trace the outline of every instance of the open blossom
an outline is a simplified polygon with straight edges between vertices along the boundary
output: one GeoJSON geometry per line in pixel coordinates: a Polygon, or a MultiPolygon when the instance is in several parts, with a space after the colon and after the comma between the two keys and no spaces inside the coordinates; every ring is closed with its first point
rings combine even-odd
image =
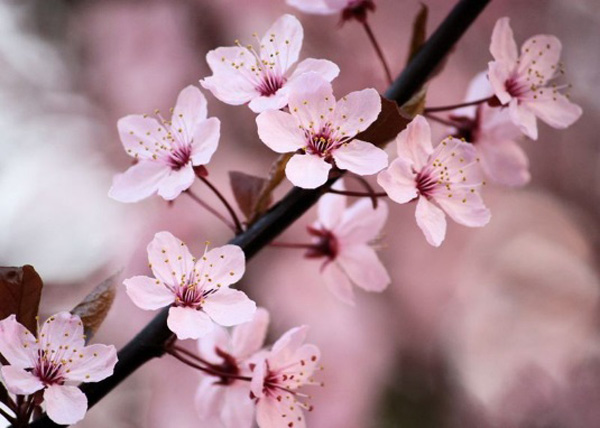
{"type": "MultiPolygon", "coordinates": [[[[367,291],[382,292],[390,282],[390,278],[385,268],[379,259],[375,251],[370,245],[380,234],[388,215],[388,206],[381,201],[375,210],[370,199],[363,199],[346,209],[346,196],[334,194],[326,194],[318,201],[318,221],[308,228],[310,234],[314,236],[314,247],[307,252],[307,257],[325,258],[322,269],[322,275],[328,287],[336,297],[348,304],[354,304],[354,294],[351,281],[361,288],[367,291]]],[[[344,190],[340,179],[335,186],[338,190],[344,190]]]]}
{"type": "Polygon", "coordinates": [[[416,220],[430,245],[438,246],[443,242],[446,230],[446,221],[444,211],[455,221],[468,227],[481,227],[489,222],[490,212],[485,206],[479,194],[479,190],[482,183],[482,172],[475,148],[470,144],[451,137],[443,140],[434,150],[431,141],[431,132],[428,122],[422,116],[418,116],[396,137],[398,158],[393,161],[387,169],[378,175],[378,182],[394,202],[404,203],[417,199],[416,220]]]}
{"type": "MultiPolygon", "coordinates": [[[[216,328],[207,336],[201,339],[198,343],[200,357],[209,363],[215,371],[229,375],[251,377],[253,365],[260,356],[260,352],[266,336],[269,320],[269,314],[264,308],[258,308],[252,320],[246,323],[236,326],[230,335],[224,328],[216,328]]],[[[218,419],[225,428],[251,428],[254,420],[255,403],[250,396],[250,385],[248,381],[225,376],[219,377],[207,374],[202,380],[196,395],[196,408],[200,417],[204,421],[210,421],[214,418],[218,419]]]]}
{"type": "Polygon", "coordinates": [[[288,4],[306,13],[326,15],[340,13],[345,20],[352,18],[362,21],[366,20],[367,12],[375,10],[375,4],[373,0],[287,0],[288,4]]]}
{"type": "Polygon", "coordinates": [[[569,101],[568,97],[560,92],[561,87],[549,82],[562,73],[559,61],[561,50],[561,43],[556,37],[549,35],[536,35],[527,40],[522,47],[520,57],[509,23],[509,18],[498,19],[493,31],[490,50],[495,60],[489,63],[488,75],[496,96],[503,105],[508,105],[511,120],[529,137],[536,140],[538,135],[536,117],[555,128],[563,129],[575,122],[582,115],[582,109],[569,101]]]}
{"type": "Polygon", "coordinates": [[[138,161],[124,173],[115,176],[108,196],[122,202],[136,202],[157,192],[162,197],[167,200],[173,200],[192,185],[195,178],[194,167],[207,164],[217,148],[220,135],[220,121],[216,118],[207,118],[207,102],[200,90],[193,86],[187,86],[179,95],[173,111],[171,120],[167,121],[157,114],[156,119],[143,115],[129,115],[119,120],[117,125],[120,137],[126,152],[138,161]]]}
{"type": "Polygon", "coordinates": [[[339,67],[329,60],[309,58],[299,63],[292,73],[291,69],[298,59],[303,40],[303,29],[299,21],[294,16],[287,14],[280,17],[267,31],[263,38],[259,40],[259,48],[257,52],[251,45],[243,46],[236,41],[237,46],[218,48],[207,53],[206,58],[213,75],[200,80],[201,85],[212,92],[215,97],[227,104],[238,105],[248,103],[251,110],[257,113],[270,109],[280,109],[287,105],[290,85],[300,76],[309,71],[318,73],[329,82],[339,75],[339,67]]]}
{"type": "Polygon", "coordinates": [[[87,409],[87,399],[83,392],[75,385],[81,382],[98,382],[112,375],[114,367],[117,362],[116,347],[99,344],[86,346],[82,322],[78,316],[66,312],[62,312],[52,316],[43,323],[37,338],[26,328],[17,321],[15,315],[11,315],[0,322],[0,352],[9,364],[0,368],[4,383],[9,392],[20,395],[29,395],[41,390],[49,418],[58,424],[73,424],[83,419],[87,409]]]}
{"type": "MultiPolygon", "coordinates": [[[[463,138],[474,146],[480,159],[485,175],[493,181],[508,186],[522,186],[530,180],[529,163],[526,154],[517,142],[522,133],[517,126],[512,123],[508,110],[491,107],[486,103],[475,106],[464,107],[453,112],[451,119],[459,124],[455,130],[454,137],[463,138]]],[[[482,72],[475,77],[469,87],[465,101],[469,102],[493,95],[486,73],[482,72]]]]}
{"type": "Polygon", "coordinates": [[[381,102],[379,94],[371,88],[351,93],[336,102],[331,84],[319,75],[311,72],[303,75],[298,78],[289,96],[289,113],[276,110],[263,112],[256,119],[259,137],[270,148],[279,153],[295,152],[286,166],[286,176],[296,186],[306,188],[315,188],[325,183],[333,165],[360,175],[373,175],[387,166],[387,153],[370,143],[352,138],[366,129],[375,121],[381,110],[381,102]]]}
{"type": "Polygon", "coordinates": [[[257,423],[260,428],[302,428],[306,426],[303,410],[312,410],[312,406],[301,400],[309,397],[298,390],[302,387],[309,385],[321,385],[312,379],[313,372],[317,369],[321,351],[313,344],[303,344],[309,327],[301,326],[289,330],[274,344],[271,351],[257,364],[252,377],[251,388],[253,395],[256,399],[256,415],[257,423]]]}
{"type": "Polygon", "coordinates": [[[167,322],[169,329],[175,333],[179,339],[197,338],[207,335],[213,328],[213,322],[223,326],[231,326],[250,321],[256,309],[256,304],[241,291],[229,288],[230,285],[240,280],[245,270],[245,255],[239,246],[227,245],[207,251],[198,260],[193,257],[184,243],[168,232],[158,232],[147,248],[150,267],[155,277],[137,276],[124,281],[129,296],[138,307],[147,310],[153,310],[170,305],[167,322]]]}

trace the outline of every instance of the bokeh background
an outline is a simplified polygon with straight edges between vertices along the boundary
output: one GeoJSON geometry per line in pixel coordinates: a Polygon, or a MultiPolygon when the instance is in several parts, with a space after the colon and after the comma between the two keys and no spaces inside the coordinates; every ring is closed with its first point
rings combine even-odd
{"type": "MultiPolygon", "coordinates": [[[[380,296],[359,292],[356,308],[345,307],[326,290],[319,276],[320,263],[304,259],[294,250],[266,249],[252,261],[240,286],[272,314],[272,338],[296,324],[311,325],[310,340],[322,348],[325,386],[314,392],[311,427],[381,428],[496,427],[592,428],[600,426],[600,353],[598,329],[600,206],[600,145],[597,140],[600,105],[600,4],[595,0],[493,0],[456,48],[442,73],[430,84],[428,101],[432,106],[461,102],[470,79],[488,66],[490,33],[497,18],[509,15],[519,45],[533,34],[548,33],[561,38],[571,97],[585,109],[581,120],[564,132],[541,125],[539,141],[522,140],[531,162],[532,182],[520,190],[487,186],[484,197],[493,214],[490,225],[478,231],[451,223],[442,248],[429,247],[415,223],[413,206],[392,206],[380,253],[394,281],[380,296]]],[[[333,84],[338,95],[367,87],[386,89],[382,71],[361,27],[353,22],[340,27],[338,17],[306,15],[287,7],[283,0],[100,0],[1,0],[0,5],[0,207],[0,265],[33,264],[45,280],[43,315],[71,308],[102,279],[122,269],[122,277],[148,273],[145,247],[158,230],[169,230],[199,252],[207,239],[218,245],[230,239],[230,232],[184,195],[171,206],[156,196],[137,204],[120,204],[106,197],[113,175],[130,166],[116,133],[116,120],[125,115],[172,107],[179,90],[210,74],[204,58],[207,51],[265,31],[281,13],[296,13],[305,28],[302,57],[328,58],[341,66],[341,74],[333,84]]],[[[193,399],[199,375],[167,358],[147,364],[90,411],[79,427],[206,427],[194,416],[193,399]]],[[[258,139],[253,113],[245,107],[227,106],[208,94],[209,113],[222,121],[221,145],[210,166],[210,176],[229,198],[228,170],[264,175],[275,157],[258,139]]],[[[380,0],[370,21],[396,74],[406,60],[411,23],[421,4],[415,0],[380,0]]],[[[122,289],[96,340],[122,347],[153,315],[133,306],[122,289]]],[[[429,29],[434,29],[455,3],[448,0],[426,0],[430,10],[429,29]]],[[[316,219],[312,210],[283,235],[282,240],[307,241],[305,227],[316,219]]],[[[206,189],[196,183],[196,192],[218,206],[206,189]]],[[[282,196],[290,185],[285,183],[277,194],[282,196]]]]}

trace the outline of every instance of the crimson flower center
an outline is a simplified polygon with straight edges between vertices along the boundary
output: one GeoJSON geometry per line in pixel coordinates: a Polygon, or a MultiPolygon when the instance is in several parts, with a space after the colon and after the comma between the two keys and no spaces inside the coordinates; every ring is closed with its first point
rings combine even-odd
{"type": "Polygon", "coordinates": [[[193,284],[191,285],[183,285],[178,287],[175,291],[175,305],[179,307],[188,307],[198,309],[200,309],[205,299],[212,294],[216,293],[216,289],[211,289],[207,290],[199,289],[193,284]]]}
{"type": "Polygon", "coordinates": [[[264,75],[261,80],[259,84],[256,88],[261,96],[272,96],[285,84],[286,80],[283,76],[276,75],[268,73],[264,75]]]}
{"type": "Polygon", "coordinates": [[[178,170],[182,168],[187,165],[190,160],[191,156],[191,144],[182,144],[170,151],[169,157],[167,161],[170,167],[175,170],[178,170]]]}
{"type": "Polygon", "coordinates": [[[436,178],[431,174],[425,171],[420,171],[417,175],[415,179],[417,189],[419,193],[423,196],[428,198],[432,196],[435,188],[437,184],[436,178]]]}
{"type": "Polygon", "coordinates": [[[61,362],[57,362],[48,357],[48,352],[46,351],[39,350],[37,363],[32,372],[44,385],[49,386],[47,385],[62,384],[64,381],[63,370],[64,364],[61,362]]]}

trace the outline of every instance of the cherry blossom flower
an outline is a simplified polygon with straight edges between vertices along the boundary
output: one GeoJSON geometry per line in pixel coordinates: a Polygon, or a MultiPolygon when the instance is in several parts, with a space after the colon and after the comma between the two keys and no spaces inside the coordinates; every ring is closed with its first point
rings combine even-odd
{"type": "Polygon", "coordinates": [[[289,97],[289,107],[290,113],[274,110],[263,112],[256,119],[259,137],[270,148],[279,153],[296,152],[286,165],[286,176],[296,186],[306,188],[315,188],[325,183],[333,165],[360,175],[373,175],[387,166],[387,153],[370,143],[352,138],[364,130],[375,121],[381,110],[381,101],[378,92],[371,88],[351,93],[336,102],[331,84],[316,73],[311,72],[303,75],[298,78],[289,97]]]}
{"type": "Polygon", "coordinates": [[[213,328],[213,322],[223,326],[231,326],[250,321],[256,309],[256,304],[241,291],[229,288],[230,285],[239,281],[245,270],[245,255],[239,246],[227,245],[207,251],[198,259],[193,258],[186,245],[168,232],[158,232],[147,248],[150,267],[155,277],[137,276],[124,281],[129,296],[138,307],[145,310],[153,310],[170,305],[167,322],[168,326],[180,339],[199,338],[209,333],[213,328]]]}
{"type": "Polygon", "coordinates": [[[213,75],[200,80],[201,85],[212,92],[215,97],[227,104],[238,105],[248,103],[251,110],[257,113],[270,109],[280,109],[287,105],[290,85],[300,76],[309,71],[316,72],[329,82],[339,75],[339,66],[328,60],[309,58],[299,63],[292,73],[291,69],[298,59],[303,40],[303,29],[299,21],[294,16],[287,14],[280,17],[267,31],[259,43],[259,48],[257,52],[252,45],[243,46],[236,40],[236,46],[218,48],[209,52],[206,58],[213,75]]]}
{"type": "Polygon", "coordinates": [[[164,200],[173,200],[192,185],[195,177],[194,167],[207,164],[217,148],[220,135],[220,121],[216,118],[207,118],[207,102],[200,90],[193,86],[188,86],[179,94],[170,122],[164,119],[157,113],[156,119],[143,115],[129,115],[119,120],[117,124],[121,140],[128,154],[138,161],[124,173],[115,176],[108,196],[122,202],[137,202],[157,192],[164,200]]]}
{"type": "Polygon", "coordinates": [[[256,419],[260,428],[302,428],[306,426],[303,410],[312,411],[312,406],[300,400],[310,398],[305,394],[300,392],[299,388],[308,385],[321,385],[312,379],[313,372],[317,369],[321,351],[313,344],[303,344],[308,330],[307,325],[288,330],[273,346],[271,352],[266,355],[264,359],[257,364],[252,377],[251,388],[253,395],[256,399],[256,419]]]}
{"type": "MultiPolygon", "coordinates": [[[[264,308],[258,308],[252,320],[234,328],[231,335],[223,328],[216,328],[207,336],[198,342],[199,352],[201,358],[210,363],[211,367],[221,373],[236,376],[250,377],[252,373],[251,369],[258,358],[266,336],[269,320],[269,314],[264,308]]],[[[202,379],[196,395],[196,408],[200,417],[204,421],[209,421],[215,418],[221,422],[225,428],[251,428],[254,420],[255,404],[250,395],[250,382],[225,376],[219,377],[208,375],[202,379]]]]}
{"type": "Polygon", "coordinates": [[[495,60],[489,63],[488,75],[496,96],[503,105],[508,105],[510,117],[525,135],[535,140],[538,135],[536,117],[555,128],[564,129],[576,121],[582,115],[582,109],[569,101],[568,97],[559,91],[562,87],[549,83],[562,73],[559,61],[561,50],[561,43],[556,37],[549,35],[536,35],[527,40],[521,48],[520,58],[509,22],[509,18],[498,19],[493,31],[490,51],[495,60]]]}
{"type": "Polygon", "coordinates": [[[375,4],[373,0],[287,0],[288,4],[306,13],[326,15],[340,13],[342,13],[343,20],[347,20],[353,18],[357,19],[362,22],[366,19],[368,11],[375,11],[375,4]]]}
{"type": "MultiPolygon", "coordinates": [[[[385,268],[379,259],[375,251],[369,244],[374,241],[381,232],[388,215],[388,206],[383,202],[379,202],[377,209],[373,209],[371,199],[363,199],[346,209],[346,196],[334,194],[326,194],[318,202],[318,221],[308,228],[310,234],[314,236],[315,247],[307,252],[307,257],[326,258],[322,268],[322,274],[328,287],[336,297],[348,304],[354,305],[354,293],[351,285],[351,281],[361,288],[367,291],[382,292],[391,281],[385,268]]],[[[341,180],[334,186],[339,190],[344,190],[341,180]]]]}
{"type": "Polygon", "coordinates": [[[434,150],[431,141],[431,132],[428,122],[421,116],[417,116],[396,138],[398,154],[398,158],[393,161],[387,169],[378,175],[378,182],[394,202],[404,203],[417,199],[416,216],[417,224],[424,233],[427,240],[432,246],[438,246],[445,240],[446,222],[444,211],[456,222],[471,227],[481,227],[489,222],[490,212],[485,206],[479,194],[479,189],[482,184],[482,170],[474,146],[451,137],[443,140],[434,150]],[[441,209],[436,206],[433,201],[437,203],[441,209]]]}
{"type": "Polygon", "coordinates": [[[87,398],[75,384],[82,382],[97,382],[111,376],[117,359],[115,346],[98,344],[86,346],[82,322],[78,316],[66,312],[62,312],[52,316],[44,322],[37,338],[26,328],[17,321],[15,315],[11,315],[0,322],[0,352],[10,365],[1,366],[0,371],[5,385],[9,392],[19,395],[29,395],[42,390],[48,416],[57,424],[73,424],[83,419],[87,409],[87,398]]]}
{"type": "MultiPolygon", "coordinates": [[[[475,106],[465,107],[454,111],[451,119],[459,124],[454,131],[454,136],[465,140],[473,144],[481,161],[481,165],[486,176],[495,182],[509,186],[521,186],[530,181],[529,164],[526,154],[516,141],[521,134],[519,128],[513,124],[507,109],[492,108],[486,103],[475,106]]],[[[482,72],[475,77],[469,87],[465,101],[469,102],[493,95],[486,73],[482,72]]]]}

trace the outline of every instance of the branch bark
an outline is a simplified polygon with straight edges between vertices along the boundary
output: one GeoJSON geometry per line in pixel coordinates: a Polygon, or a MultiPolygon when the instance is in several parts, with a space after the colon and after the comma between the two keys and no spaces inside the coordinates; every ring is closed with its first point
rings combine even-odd
{"type": "MultiPolygon", "coordinates": [[[[460,0],[445,19],[386,92],[386,97],[396,101],[400,106],[410,99],[423,85],[490,0],[460,0]]],[[[92,407],[127,377],[145,363],[164,354],[163,344],[173,336],[166,324],[168,308],[165,308],[118,353],[119,361],[112,376],[100,382],[84,384],[81,388],[88,398],[88,407],[92,407]]],[[[326,192],[338,178],[332,178],[325,185],[313,190],[294,188],[277,204],[262,216],[245,231],[234,238],[229,242],[242,247],[247,259],[251,258],[300,217],[326,192]]],[[[36,428],[59,427],[45,415],[29,426],[36,428]]]]}

